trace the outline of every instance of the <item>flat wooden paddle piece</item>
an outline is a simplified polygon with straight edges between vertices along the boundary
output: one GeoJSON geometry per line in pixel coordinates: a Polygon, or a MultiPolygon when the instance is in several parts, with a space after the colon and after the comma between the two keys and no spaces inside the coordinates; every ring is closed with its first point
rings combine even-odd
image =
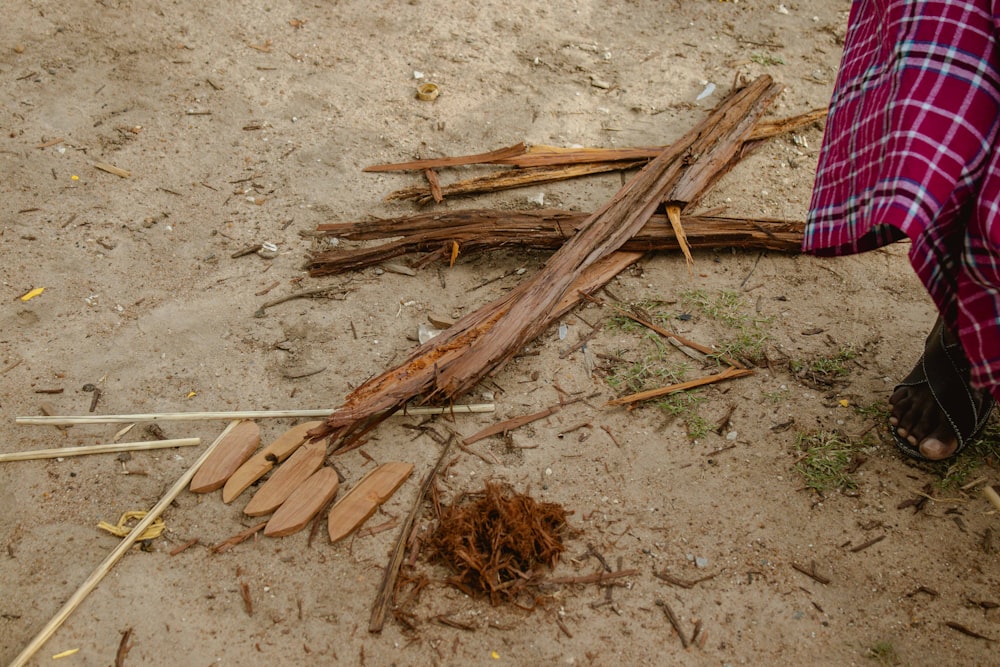
{"type": "Polygon", "coordinates": [[[322,425],[323,421],[310,421],[298,425],[285,432],[264,448],[255,454],[242,465],[228,480],[223,488],[223,501],[228,504],[237,497],[248,487],[266,474],[278,463],[282,462],[297,450],[307,439],[306,433],[313,428],[322,425]]]}
{"type": "Polygon", "coordinates": [[[260,488],[244,509],[244,513],[249,516],[259,516],[272,513],[291,495],[293,491],[319,469],[326,457],[326,442],[320,441],[307,444],[301,447],[273,472],[269,478],[260,488]]]}
{"type": "Polygon", "coordinates": [[[208,493],[223,487],[228,479],[256,450],[260,442],[259,426],[253,421],[243,421],[230,431],[195,474],[190,486],[191,491],[197,493],[208,493]]]}
{"type": "Polygon", "coordinates": [[[295,533],[307,525],[336,495],[339,488],[338,474],[332,467],[322,467],[295,489],[276,511],[264,528],[264,535],[272,537],[282,537],[295,533]]]}
{"type": "Polygon", "coordinates": [[[377,507],[387,500],[410,475],[414,466],[404,462],[388,462],[371,471],[331,508],[328,519],[328,527],[331,543],[337,542],[350,534],[361,525],[376,511],[377,507]]]}

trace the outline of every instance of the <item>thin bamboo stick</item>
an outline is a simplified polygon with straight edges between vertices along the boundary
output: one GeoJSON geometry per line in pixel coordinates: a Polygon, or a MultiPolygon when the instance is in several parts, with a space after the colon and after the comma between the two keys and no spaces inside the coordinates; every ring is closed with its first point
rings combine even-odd
{"type": "Polygon", "coordinates": [[[200,444],[201,438],[188,438],[107,444],[60,448],[44,449],[11,453],[0,453],[0,463],[5,462],[56,458],[127,451],[151,450],[165,448],[191,446],[200,444]]]}
{"type": "Polygon", "coordinates": [[[198,469],[230,431],[238,424],[240,420],[233,420],[223,431],[205,450],[188,471],[183,474],[159,501],[92,573],[49,622],[11,663],[9,667],[23,667],[99,583],[115,564],[133,545],[146,530],[163,512],[189,483],[198,469]]]}
{"type": "MultiPolygon", "coordinates": [[[[273,410],[251,411],[154,413],[140,414],[63,416],[58,415],[17,417],[15,423],[27,425],[72,425],[139,422],[229,420],[238,419],[288,418],[295,417],[320,417],[332,415],[334,409],[316,409],[314,410],[273,410]]],[[[495,411],[494,403],[482,403],[438,407],[430,406],[407,407],[394,413],[399,416],[417,415],[485,413],[495,411]]]]}

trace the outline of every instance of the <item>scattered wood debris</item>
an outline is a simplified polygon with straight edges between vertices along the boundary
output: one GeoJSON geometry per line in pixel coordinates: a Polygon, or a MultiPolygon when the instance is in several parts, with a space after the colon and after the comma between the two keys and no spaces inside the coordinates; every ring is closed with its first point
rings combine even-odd
{"type": "Polygon", "coordinates": [[[310,433],[315,437],[328,436],[336,450],[356,446],[360,438],[412,398],[450,401],[465,393],[488,374],[503,365],[579,299],[580,282],[602,285],[618,272],[596,272],[602,261],[620,257],[619,248],[648,222],[662,201],[684,207],[695,203],[703,192],[743,156],[744,143],[782,88],[764,75],[727,98],[715,111],[642,169],[608,203],[582,223],[578,230],[550,257],[543,269],[501,298],[461,318],[453,326],[416,348],[402,364],[360,385],[328,419],[325,426],[310,433]]]}

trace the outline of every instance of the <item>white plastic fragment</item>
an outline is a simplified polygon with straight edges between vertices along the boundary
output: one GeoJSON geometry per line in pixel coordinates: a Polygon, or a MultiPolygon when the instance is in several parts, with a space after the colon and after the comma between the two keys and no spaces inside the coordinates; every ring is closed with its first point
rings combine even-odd
{"type": "Polygon", "coordinates": [[[701,93],[696,97],[696,102],[704,99],[711,95],[716,89],[716,85],[710,81],[705,87],[701,93]]]}

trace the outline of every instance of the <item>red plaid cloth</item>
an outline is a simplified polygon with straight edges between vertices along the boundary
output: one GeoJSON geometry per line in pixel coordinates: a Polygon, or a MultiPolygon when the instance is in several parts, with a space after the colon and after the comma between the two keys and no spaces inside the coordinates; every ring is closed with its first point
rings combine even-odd
{"type": "Polygon", "coordinates": [[[972,384],[989,388],[1000,399],[1000,114],[1000,2],[984,0],[957,1],[855,0],[851,10],[843,57],[830,108],[802,250],[823,256],[864,252],[908,236],[912,243],[909,260],[951,329],[957,332],[972,365],[972,384]]]}

